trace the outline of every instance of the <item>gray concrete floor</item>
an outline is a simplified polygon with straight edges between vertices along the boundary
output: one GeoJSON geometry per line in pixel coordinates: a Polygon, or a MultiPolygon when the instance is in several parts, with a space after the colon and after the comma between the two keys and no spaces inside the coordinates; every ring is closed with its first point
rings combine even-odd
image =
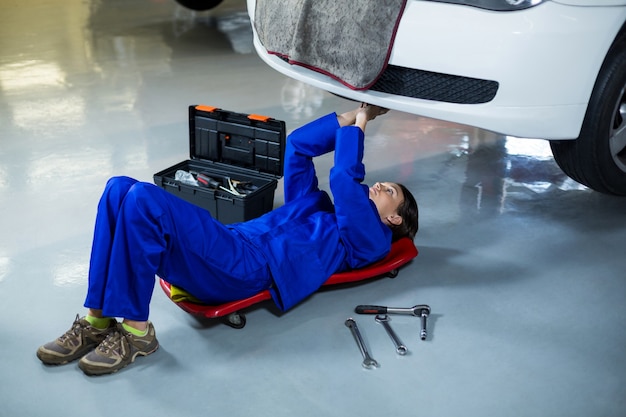
{"type": "MultiPolygon", "coordinates": [[[[253,52],[244,1],[228,1],[211,12],[193,13],[168,0],[29,0],[5,4],[0,13],[0,190],[0,416],[171,415],[340,416],[420,415],[429,416],[626,416],[625,200],[595,193],[565,178],[554,164],[546,142],[509,139],[464,126],[393,112],[369,124],[366,154],[367,181],[388,180],[402,182],[415,191],[421,205],[421,229],[416,242],[421,254],[394,279],[381,279],[354,286],[321,291],[286,314],[278,314],[269,302],[247,311],[247,327],[237,331],[217,321],[203,324],[176,307],[156,287],[151,314],[162,348],[113,376],[89,378],[73,364],[46,368],[35,358],[36,347],[64,333],[83,306],[95,205],[108,177],[121,174],[152,182],[152,174],[188,157],[187,105],[203,103],[234,111],[259,113],[285,120],[289,129],[329,112],[350,109],[354,104],[290,80],[266,67],[253,52]],[[392,325],[411,352],[399,357],[382,328],[371,316],[356,316],[373,356],[382,364],[375,370],[362,369],[360,353],[344,322],[358,303],[396,306],[431,305],[428,340],[419,341],[419,319],[394,315],[392,325]]],[[[318,171],[326,172],[332,160],[321,158],[318,171]]],[[[283,202],[280,181],[275,204],[283,202]]]]}

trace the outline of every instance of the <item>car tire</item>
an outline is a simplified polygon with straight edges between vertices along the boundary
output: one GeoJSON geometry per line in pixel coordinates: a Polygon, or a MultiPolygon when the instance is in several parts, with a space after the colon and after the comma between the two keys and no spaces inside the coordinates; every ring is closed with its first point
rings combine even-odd
{"type": "Polygon", "coordinates": [[[600,192],[617,195],[626,195],[626,31],[623,30],[610,49],[598,75],[584,119],[579,137],[575,140],[550,141],[554,159],[565,174],[580,183],[600,192]]]}
{"type": "Polygon", "coordinates": [[[219,5],[223,0],[176,0],[176,2],[183,6],[192,10],[201,11],[209,10],[219,5]]]}

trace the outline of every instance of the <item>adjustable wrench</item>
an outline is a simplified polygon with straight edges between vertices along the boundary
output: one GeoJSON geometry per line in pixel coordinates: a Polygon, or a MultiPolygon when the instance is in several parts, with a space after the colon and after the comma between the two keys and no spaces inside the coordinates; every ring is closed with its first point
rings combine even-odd
{"type": "Polygon", "coordinates": [[[396,352],[400,355],[404,355],[409,352],[406,347],[400,340],[389,324],[390,319],[388,315],[384,314],[380,314],[375,316],[375,321],[383,325],[383,326],[392,340],[396,348],[396,352]]]}
{"type": "Polygon", "coordinates": [[[362,354],[364,359],[362,363],[362,366],[367,369],[374,367],[378,367],[379,365],[369,354],[356,323],[354,319],[349,318],[345,321],[345,325],[351,330],[352,334],[355,339],[362,354]]]}

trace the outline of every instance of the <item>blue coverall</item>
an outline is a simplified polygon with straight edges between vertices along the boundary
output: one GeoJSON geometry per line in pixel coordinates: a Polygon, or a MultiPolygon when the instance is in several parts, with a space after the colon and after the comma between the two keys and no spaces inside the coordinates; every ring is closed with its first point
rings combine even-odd
{"type": "Polygon", "coordinates": [[[212,217],[210,213],[173,195],[154,185],[125,177],[114,177],[108,181],[98,206],[90,264],[88,290],[85,307],[103,310],[103,315],[141,321],[147,320],[156,274],[202,300],[212,304],[245,298],[269,288],[278,307],[287,310],[314,292],[335,272],[362,267],[384,257],[391,248],[391,230],[382,222],[375,206],[369,198],[368,187],[362,184],[365,173],[363,162],[364,133],[356,126],[339,127],[336,114],[331,113],[290,133],[286,145],[284,175],[284,205],[258,218],[240,223],[224,225],[212,217]],[[334,205],[327,193],[319,189],[312,158],[335,150],[334,165],[330,172],[330,187],[334,200],[334,205]]]}

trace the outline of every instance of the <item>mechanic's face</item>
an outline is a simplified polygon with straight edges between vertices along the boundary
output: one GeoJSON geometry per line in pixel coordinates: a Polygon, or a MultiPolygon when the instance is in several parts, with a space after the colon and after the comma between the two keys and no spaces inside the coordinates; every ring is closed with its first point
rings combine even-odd
{"type": "Polygon", "coordinates": [[[397,225],[402,223],[402,217],[398,215],[397,210],[399,206],[404,200],[404,196],[402,191],[398,185],[394,183],[386,182],[382,183],[378,182],[369,188],[369,197],[374,203],[383,222],[388,225],[397,225]]]}

